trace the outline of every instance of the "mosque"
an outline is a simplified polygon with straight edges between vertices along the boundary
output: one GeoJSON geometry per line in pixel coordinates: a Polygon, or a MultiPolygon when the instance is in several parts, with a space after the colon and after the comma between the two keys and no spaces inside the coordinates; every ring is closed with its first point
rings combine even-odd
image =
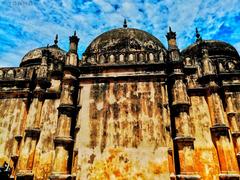
{"type": "Polygon", "coordinates": [[[6,177],[19,180],[67,180],[71,179],[82,180],[88,179],[95,180],[113,179],[179,180],[240,180],[240,58],[238,53],[232,45],[222,41],[202,39],[196,28],[196,41],[180,52],[177,45],[176,34],[170,27],[166,35],[168,43],[167,49],[156,37],[144,31],[128,27],[125,20],[123,27],[105,32],[94,39],[88,46],[80,59],[77,51],[79,40],[76,31],[70,38],[69,49],[67,53],[59,47],[57,35],[53,45],[34,49],[28,52],[22,59],[19,67],[0,68],[0,177],[6,177]]]}

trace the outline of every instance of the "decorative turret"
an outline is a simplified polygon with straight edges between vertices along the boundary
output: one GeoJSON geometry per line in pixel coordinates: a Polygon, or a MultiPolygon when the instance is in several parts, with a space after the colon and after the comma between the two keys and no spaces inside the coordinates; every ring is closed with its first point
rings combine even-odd
{"type": "Polygon", "coordinates": [[[169,31],[166,36],[168,41],[168,45],[169,57],[169,61],[172,62],[180,61],[180,54],[176,41],[176,32],[173,32],[171,28],[172,27],[169,27],[169,31]]]}
{"type": "Polygon", "coordinates": [[[58,43],[58,34],[56,34],[54,42],[54,45],[57,45],[58,43]]]}
{"type": "Polygon", "coordinates": [[[76,34],[76,31],[74,31],[74,35],[69,37],[70,41],[70,48],[67,54],[65,65],[70,66],[68,65],[73,66],[78,66],[78,56],[77,52],[79,39],[76,34]]]}
{"type": "Polygon", "coordinates": [[[168,40],[173,39],[177,40],[176,39],[176,32],[173,32],[170,26],[169,27],[169,31],[166,36],[168,40]]]}
{"type": "Polygon", "coordinates": [[[177,46],[176,41],[176,32],[173,32],[171,28],[172,27],[169,27],[169,31],[166,36],[168,41],[168,45],[169,49],[171,47],[176,47],[177,46]]]}
{"type": "Polygon", "coordinates": [[[201,42],[202,40],[201,35],[199,33],[198,29],[196,27],[196,42],[201,42]]]}
{"type": "Polygon", "coordinates": [[[77,53],[77,51],[79,39],[76,34],[76,31],[74,31],[74,35],[69,37],[70,41],[70,48],[69,52],[73,52],[77,53]]]}
{"type": "Polygon", "coordinates": [[[124,21],[123,28],[127,28],[127,20],[125,18],[124,21]]]}
{"type": "Polygon", "coordinates": [[[67,57],[65,65],[63,69],[62,89],[60,97],[60,104],[58,108],[58,114],[59,114],[58,118],[57,131],[54,139],[55,147],[55,158],[53,166],[52,173],[48,178],[56,180],[61,179],[66,179],[73,178],[71,171],[71,167],[70,165],[73,148],[73,140],[74,138],[72,133],[72,128],[74,128],[76,119],[77,109],[78,111],[77,103],[75,97],[78,91],[78,83],[77,79],[79,75],[79,69],[77,68],[78,64],[78,57],[77,50],[79,38],[76,35],[76,30],[73,36],[70,37],[70,48],[67,54],[67,57]]]}

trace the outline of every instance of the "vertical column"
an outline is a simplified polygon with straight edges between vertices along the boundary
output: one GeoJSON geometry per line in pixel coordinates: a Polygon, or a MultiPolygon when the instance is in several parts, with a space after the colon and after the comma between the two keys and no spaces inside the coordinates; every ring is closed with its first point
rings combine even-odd
{"type": "Polygon", "coordinates": [[[227,116],[231,132],[233,142],[235,151],[236,157],[238,161],[238,165],[240,169],[240,131],[237,122],[236,113],[237,115],[236,108],[236,107],[234,103],[232,102],[234,101],[233,96],[233,92],[226,92],[225,90],[225,94],[226,108],[227,116]]]}
{"type": "Polygon", "coordinates": [[[169,55],[168,68],[169,66],[168,72],[169,76],[168,77],[169,101],[171,113],[171,117],[172,135],[174,146],[174,159],[175,167],[176,179],[200,179],[200,176],[195,172],[194,167],[194,159],[193,161],[194,153],[194,138],[191,136],[189,122],[189,111],[190,103],[188,95],[187,96],[186,86],[183,81],[185,77],[184,73],[182,72],[183,64],[182,59],[181,61],[179,50],[176,43],[176,33],[172,31],[169,27],[169,31],[166,36],[168,40],[168,51],[169,55]]]}
{"type": "Polygon", "coordinates": [[[26,122],[27,106],[27,98],[23,98],[25,99],[22,99],[22,103],[20,112],[18,117],[16,118],[20,119],[18,121],[18,126],[16,135],[14,137],[14,141],[12,149],[11,158],[13,164],[12,171],[12,176],[15,176],[16,174],[16,168],[19,157],[20,144],[21,144],[24,131],[26,122]]]}
{"type": "MultiPolygon", "coordinates": [[[[72,170],[72,174],[75,176],[77,176],[78,164],[78,156],[79,140],[79,136],[80,124],[81,118],[80,120],[80,115],[79,113],[81,112],[78,112],[78,114],[76,118],[76,123],[74,135],[75,135],[75,139],[73,153],[72,170]]],[[[77,106],[80,111],[81,108],[81,95],[82,87],[80,84],[78,91],[77,106]]]]}
{"type": "Polygon", "coordinates": [[[32,171],[33,167],[35,153],[35,149],[40,135],[41,130],[40,127],[41,111],[44,100],[44,94],[46,90],[46,89],[49,85],[49,83],[47,75],[47,60],[49,55],[49,51],[47,50],[43,50],[42,53],[43,55],[41,65],[37,70],[36,73],[37,74],[36,81],[37,82],[36,87],[33,92],[33,100],[30,106],[29,113],[27,117],[27,121],[28,125],[26,129],[25,130],[25,135],[24,139],[23,146],[21,149],[20,157],[18,162],[17,173],[17,179],[22,179],[26,180],[29,179],[33,179],[34,175],[32,171]]]}
{"type": "Polygon", "coordinates": [[[78,87],[77,82],[79,74],[78,63],[78,59],[77,50],[79,38],[77,37],[75,32],[73,36],[70,37],[70,49],[67,55],[65,65],[63,68],[63,72],[62,89],[60,100],[60,104],[58,108],[59,113],[59,117],[58,119],[56,135],[54,139],[55,147],[55,157],[53,166],[52,173],[49,178],[54,180],[61,179],[72,179],[75,177],[71,175],[71,170],[73,147],[74,129],[77,111],[77,101],[78,87]]]}
{"type": "Polygon", "coordinates": [[[168,163],[170,175],[170,179],[173,180],[175,179],[175,170],[173,164],[174,166],[173,157],[173,153],[172,148],[169,148],[168,151],[168,159],[169,165],[168,163]]]}
{"type": "MultiPolygon", "coordinates": [[[[239,173],[237,162],[235,155],[233,144],[227,123],[227,121],[223,106],[223,103],[219,94],[220,90],[219,86],[217,85],[216,80],[217,76],[208,54],[208,50],[205,47],[203,42],[201,43],[202,53],[202,61],[203,74],[199,81],[207,87],[208,91],[207,100],[210,112],[212,124],[211,130],[212,136],[213,141],[216,147],[218,154],[219,161],[221,173],[219,176],[220,179],[236,179],[240,178],[239,173]]],[[[229,104],[229,108],[232,109],[231,104],[229,104]]],[[[229,119],[230,117],[232,113],[228,114],[229,119]]]]}

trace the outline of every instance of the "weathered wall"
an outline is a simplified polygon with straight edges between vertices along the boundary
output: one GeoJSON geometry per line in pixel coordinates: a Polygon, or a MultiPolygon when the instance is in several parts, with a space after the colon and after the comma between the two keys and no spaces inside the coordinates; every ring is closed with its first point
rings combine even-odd
{"type": "MultiPolygon", "coordinates": [[[[11,162],[9,157],[15,155],[13,151],[10,147],[14,147],[18,149],[15,153],[20,156],[17,162],[17,165],[12,161],[11,167],[17,167],[16,169],[17,173],[21,173],[23,174],[32,170],[32,172],[34,175],[35,179],[47,179],[51,171],[54,155],[54,150],[53,137],[56,130],[57,119],[58,115],[57,108],[59,105],[59,100],[46,100],[38,106],[39,102],[36,97],[30,105],[28,114],[23,110],[22,114],[25,113],[25,115],[20,115],[23,117],[22,122],[26,123],[22,124],[19,132],[15,133],[16,129],[19,129],[19,120],[21,108],[17,107],[21,105],[21,99],[17,100],[1,100],[5,102],[5,106],[13,104],[11,108],[10,106],[7,112],[13,116],[6,115],[4,119],[8,118],[16,117],[14,123],[14,119],[13,120],[9,119],[10,124],[9,125],[10,129],[14,129],[8,132],[8,141],[5,141],[9,147],[5,149],[5,155],[9,158],[6,162],[11,162]],[[24,131],[26,129],[34,128],[40,128],[40,137],[35,139],[28,137],[24,131]],[[13,142],[14,136],[17,133],[22,135],[22,141],[20,146],[15,147],[13,142]],[[39,118],[39,123],[36,124],[36,118],[39,118]],[[36,127],[37,124],[40,127],[36,127]]],[[[15,174],[15,170],[14,168],[13,174],[15,174]]],[[[22,106],[24,105],[22,101],[22,106]]],[[[3,136],[0,137],[4,138],[3,136]]]]}
{"type": "MultiPolygon", "coordinates": [[[[108,79],[103,81],[85,80],[80,81],[79,104],[80,110],[77,117],[75,132],[75,138],[72,165],[72,175],[76,175],[77,179],[130,178],[137,177],[145,179],[169,179],[174,173],[174,156],[170,153],[173,149],[170,127],[170,114],[168,102],[167,84],[157,79],[149,79],[136,81],[130,80],[114,80],[108,79]]],[[[0,163],[9,162],[14,174],[34,174],[34,179],[48,179],[52,172],[52,168],[55,156],[54,138],[56,134],[60,99],[43,99],[35,97],[30,102],[25,98],[0,99],[0,107],[1,111],[0,118],[0,163]],[[39,131],[38,139],[32,135],[26,135],[31,129],[39,131]]],[[[227,136],[215,137],[211,130],[215,123],[224,123],[230,127],[229,134],[239,132],[239,117],[240,107],[239,103],[240,93],[234,92],[231,99],[224,102],[218,94],[194,95],[189,96],[191,105],[189,111],[190,135],[194,137],[194,156],[192,164],[201,178],[206,180],[219,179],[219,174],[226,172],[238,172],[235,156],[239,153],[239,136],[227,136]],[[230,111],[236,112],[236,121],[229,120],[227,116],[230,111]]]]}
{"type": "Polygon", "coordinates": [[[36,178],[37,179],[47,179],[51,172],[52,165],[54,157],[54,145],[53,140],[57,125],[57,121],[58,113],[57,108],[59,105],[59,100],[45,100],[45,101],[42,108],[41,115],[41,132],[38,143],[37,143],[34,161],[34,170],[36,178]]]}
{"type": "MultiPolygon", "coordinates": [[[[173,150],[170,129],[170,115],[168,101],[167,85],[163,82],[154,80],[137,81],[123,80],[109,80],[101,82],[90,80],[83,80],[80,84],[79,97],[79,106],[81,107],[77,117],[75,132],[75,141],[72,161],[73,165],[72,174],[76,174],[77,179],[130,178],[137,177],[145,179],[169,179],[174,172],[174,157],[168,152],[173,150]]],[[[60,103],[60,99],[45,99],[33,98],[29,106],[27,106],[27,99],[21,98],[15,98],[11,99],[0,99],[0,106],[1,111],[0,118],[1,135],[0,138],[0,157],[1,163],[8,161],[13,168],[13,174],[24,174],[30,173],[34,174],[34,179],[48,179],[51,173],[55,155],[54,138],[57,126],[58,114],[58,108],[60,103]],[[25,130],[32,129],[40,129],[40,134],[39,138],[35,138],[27,136],[25,130]],[[17,163],[13,159],[19,157],[17,163]]],[[[189,122],[191,134],[195,139],[194,144],[194,158],[192,163],[195,167],[194,168],[203,179],[219,179],[219,175],[225,169],[232,169],[236,171],[236,164],[231,162],[219,165],[219,162],[236,157],[233,153],[232,149],[234,144],[236,155],[239,151],[239,138],[233,140],[224,138],[216,139],[211,133],[210,129],[221,114],[223,122],[232,126],[228,121],[226,113],[221,99],[216,98],[217,94],[208,96],[194,95],[190,96],[191,105],[189,115],[190,117],[189,122]],[[228,159],[218,159],[223,154],[228,159]],[[213,106],[215,101],[216,99],[218,103],[213,106]]],[[[240,93],[233,93],[232,101],[237,114],[236,118],[239,118],[240,107],[239,102],[240,93]]],[[[229,131],[232,132],[238,131],[238,125],[235,125],[237,129],[229,131]]]]}
{"type": "Polygon", "coordinates": [[[16,146],[15,137],[22,137],[23,133],[23,129],[25,125],[24,121],[26,114],[26,105],[24,101],[26,100],[18,98],[14,99],[15,98],[11,99],[0,99],[0,151],[0,164],[2,164],[5,162],[3,161],[10,162],[11,158],[9,158],[13,155],[17,155],[18,151],[16,146]]]}
{"type": "Polygon", "coordinates": [[[170,120],[166,84],[161,82],[153,82],[151,81],[141,82],[121,81],[99,83],[82,82],[81,97],[80,104],[82,108],[79,113],[78,120],[80,129],[77,135],[77,139],[78,157],[78,178],[84,179],[88,177],[91,179],[101,179],[104,177],[112,178],[113,177],[124,178],[143,177],[148,179],[157,178],[168,179],[170,174],[168,163],[168,148],[172,147],[169,129],[170,125],[170,120]]]}
{"type": "Polygon", "coordinates": [[[218,160],[218,155],[215,147],[213,143],[211,135],[210,128],[212,124],[208,105],[204,96],[191,96],[190,121],[192,133],[193,137],[195,137],[194,145],[195,153],[194,159],[195,163],[193,164],[197,167],[195,169],[197,170],[199,174],[202,178],[207,180],[218,179],[218,175],[220,171],[218,160]]]}

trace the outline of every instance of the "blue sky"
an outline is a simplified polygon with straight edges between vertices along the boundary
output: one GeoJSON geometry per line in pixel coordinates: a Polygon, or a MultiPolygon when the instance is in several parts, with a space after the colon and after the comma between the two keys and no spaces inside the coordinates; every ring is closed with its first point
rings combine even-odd
{"type": "Polygon", "coordinates": [[[80,38],[79,47],[79,53],[80,57],[91,41],[100,34],[111,29],[122,27],[124,17],[128,20],[128,27],[138,28],[146,31],[152,34],[162,41],[165,46],[167,44],[165,36],[168,30],[168,26],[171,26],[173,30],[177,32],[177,41],[180,49],[183,49],[195,41],[195,27],[198,27],[203,39],[215,39],[225,41],[232,44],[240,53],[240,5],[239,0],[144,0],[133,0],[129,1],[119,0],[50,0],[0,0],[0,66],[18,66],[23,56],[30,50],[39,47],[45,46],[53,43],[55,34],[59,34],[59,46],[67,51],[69,44],[69,37],[76,30],[80,38]]]}

